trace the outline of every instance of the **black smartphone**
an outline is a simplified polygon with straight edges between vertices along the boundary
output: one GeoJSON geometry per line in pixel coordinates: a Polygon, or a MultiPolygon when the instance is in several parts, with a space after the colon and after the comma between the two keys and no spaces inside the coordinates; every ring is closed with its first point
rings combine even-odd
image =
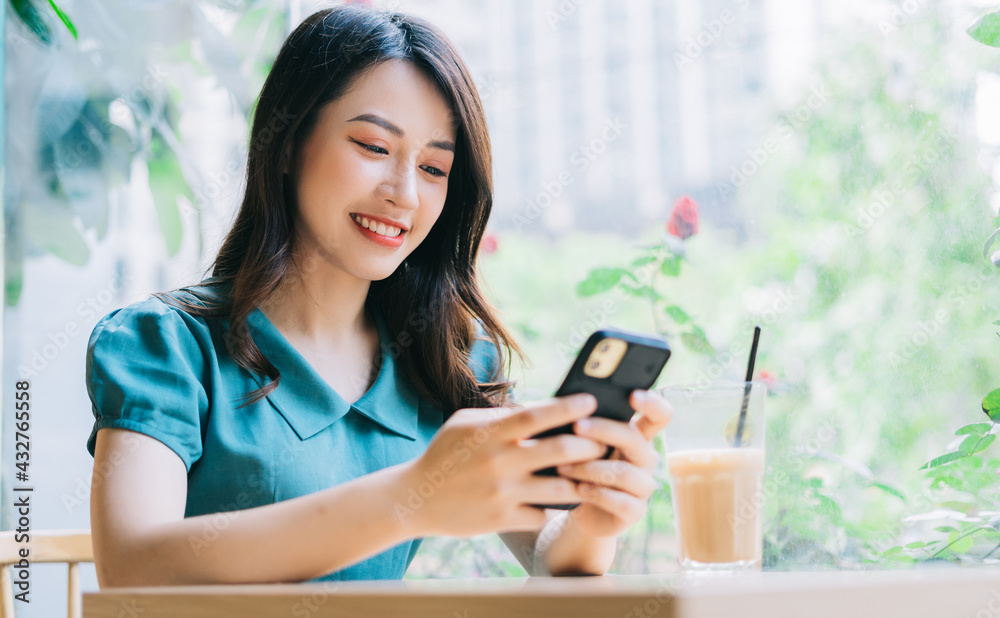
{"type": "MultiPolygon", "coordinates": [[[[670,356],[671,352],[667,341],[662,337],[612,328],[602,328],[591,334],[580,351],[555,395],[562,396],[586,392],[594,395],[597,400],[597,408],[593,415],[628,422],[634,413],[628,398],[634,389],[646,390],[653,386],[670,356]]],[[[540,438],[574,432],[571,423],[536,434],[533,438],[540,438]]],[[[557,476],[559,472],[553,467],[534,471],[536,475],[557,476]]],[[[546,504],[536,506],[548,508],[571,509],[577,504],[546,504]]],[[[613,450],[610,446],[603,457],[608,458],[613,450]]]]}

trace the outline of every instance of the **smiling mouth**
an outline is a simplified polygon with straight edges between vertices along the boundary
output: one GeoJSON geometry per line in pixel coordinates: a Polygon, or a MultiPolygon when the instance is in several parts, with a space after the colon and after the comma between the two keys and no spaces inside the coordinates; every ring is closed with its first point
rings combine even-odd
{"type": "Polygon", "coordinates": [[[369,219],[351,212],[352,219],[360,226],[380,235],[390,238],[398,237],[402,232],[401,228],[393,226],[387,226],[386,224],[369,219]]]}

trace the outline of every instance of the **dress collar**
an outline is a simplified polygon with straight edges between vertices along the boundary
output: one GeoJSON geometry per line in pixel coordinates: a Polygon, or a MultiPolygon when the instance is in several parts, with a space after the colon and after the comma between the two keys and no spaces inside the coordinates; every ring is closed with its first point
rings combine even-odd
{"type": "MultiPolygon", "coordinates": [[[[374,383],[358,401],[350,405],[322,378],[308,362],[288,341],[259,308],[255,308],[248,318],[247,326],[260,351],[280,372],[280,379],[277,387],[266,397],[292,427],[300,439],[306,439],[318,433],[353,410],[365,416],[390,431],[413,440],[417,439],[419,397],[406,375],[395,363],[391,335],[380,311],[373,309],[379,336],[379,348],[382,360],[378,375],[374,383]]],[[[260,387],[270,382],[267,377],[254,375],[254,379],[260,387]]]]}

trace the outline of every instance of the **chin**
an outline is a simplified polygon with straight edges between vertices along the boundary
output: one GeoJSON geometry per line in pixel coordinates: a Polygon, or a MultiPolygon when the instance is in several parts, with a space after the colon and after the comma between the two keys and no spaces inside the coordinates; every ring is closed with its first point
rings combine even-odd
{"type": "Polygon", "coordinates": [[[380,281],[388,278],[399,268],[399,264],[382,266],[383,265],[377,265],[369,264],[359,270],[358,277],[372,281],[380,281]]]}

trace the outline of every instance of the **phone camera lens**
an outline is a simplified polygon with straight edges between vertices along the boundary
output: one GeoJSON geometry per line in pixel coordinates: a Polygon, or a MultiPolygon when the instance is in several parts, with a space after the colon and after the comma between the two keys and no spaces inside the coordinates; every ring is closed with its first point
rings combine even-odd
{"type": "Polygon", "coordinates": [[[600,362],[599,361],[595,361],[591,364],[591,368],[594,369],[596,369],[600,364],[600,362]]]}
{"type": "Polygon", "coordinates": [[[610,349],[610,345],[606,343],[600,347],[600,352],[606,352],[610,349]]]}

